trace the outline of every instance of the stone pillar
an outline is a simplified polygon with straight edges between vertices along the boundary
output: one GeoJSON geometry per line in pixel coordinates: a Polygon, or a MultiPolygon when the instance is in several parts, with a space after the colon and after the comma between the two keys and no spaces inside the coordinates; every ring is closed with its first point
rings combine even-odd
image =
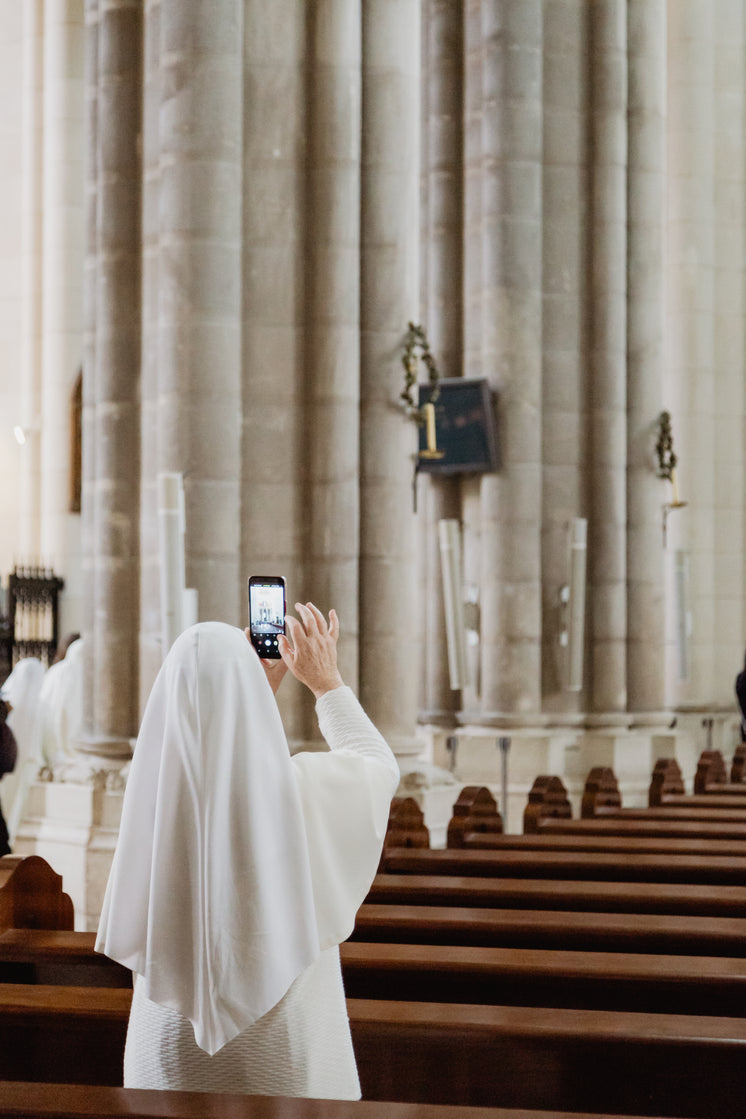
{"type": "Polygon", "coordinates": [[[92,504],[93,584],[87,589],[94,602],[93,630],[86,637],[91,648],[85,689],[93,694],[92,724],[86,727],[85,741],[78,747],[84,752],[115,762],[129,755],[131,738],[137,731],[137,610],[139,527],[139,422],[138,407],[140,340],[140,98],[142,27],[140,5],[133,0],[107,0],[97,11],[96,180],[97,209],[96,236],[95,343],[92,368],[85,375],[93,380],[93,427],[87,426],[86,434],[92,441],[93,473],[87,498],[92,504]]]}
{"type": "Polygon", "coordinates": [[[240,0],[215,0],[209,4],[185,4],[180,0],[163,0],[160,11],[161,68],[158,292],[158,470],[183,473],[186,505],[186,584],[199,592],[199,617],[238,623],[245,615],[245,595],[240,588],[240,446],[241,400],[240,365],[242,160],[242,60],[243,4],[240,0]]]}
{"type": "Polygon", "coordinates": [[[84,177],[83,150],[79,140],[84,118],[84,88],[79,62],[84,49],[84,0],[46,0],[44,30],[43,167],[42,383],[41,446],[41,556],[67,579],[61,605],[63,628],[80,624],[83,590],[78,573],[80,562],[79,522],[70,515],[71,407],[72,393],[80,370],[82,353],[82,272],[84,252],[84,177]]]}
{"type": "Polygon", "coordinates": [[[485,475],[481,484],[481,597],[481,718],[490,723],[506,716],[535,716],[541,707],[541,540],[542,378],[541,355],[542,319],[542,4],[536,0],[485,0],[482,6],[483,61],[482,86],[482,371],[498,391],[503,465],[498,475],[485,475]]]}
{"type": "Polygon", "coordinates": [[[569,523],[574,518],[587,516],[584,466],[587,454],[584,391],[587,354],[583,332],[588,250],[588,237],[582,200],[586,197],[588,168],[586,116],[588,92],[588,69],[586,59],[588,4],[583,0],[545,5],[543,68],[542,271],[543,297],[542,347],[543,494],[542,569],[542,705],[544,712],[560,714],[585,708],[587,679],[582,692],[568,692],[567,648],[561,644],[561,634],[568,631],[567,607],[561,604],[561,589],[569,584],[569,523]]]}
{"type": "Polygon", "coordinates": [[[158,354],[160,297],[159,292],[159,210],[161,163],[159,121],[162,98],[160,56],[160,31],[161,0],[146,0],[144,12],[143,46],[142,173],[142,226],[140,426],[141,461],[140,466],[140,570],[139,713],[143,711],[154,679],[162,662],[157,485],[159,466],[158,430],[159,386],[158,354]]]}
{"type": "MultiPolygon", "coordinates": [[[[284,2],[267,6],[265,0],[245,0],[243,160],[242,371],[243,410],[241,480],[241,620],[246,618],[246,577],[252,574],[282,574],[287,578],[289,606],[311,597],[306,584],[302,526],[308,513],[302,500],[307,469],[303,410],[304,282],[305,221],[307,194],[303,170],[306,154],[306,17],[310,6],[284,2]]],[[[309,707],[302,687],[287,679],[277,697],[290,741],[304,742],[309,734],[309,707]]]]}
{"type": "Polygon", "coordinates": [[[669,59],[669,196],[666,203],[669,217],[668,288],[670,303],[670,344],[668,388],[681,499],[688,502],[687,508],[669,517],[670,559],[667,589],[671,619],[667,673],[669,704],[700,709],[710,702],[714,691],[714,483],[715,440],[713,386],[713,214],[714,104],[713,6],[707,4],[668,4],[669,59]],[[687,678],[680,678],[676,645],[677,619],[673,558],[678,549],[688,557],[688,602],[691,624],[687,678]]]}
{"type": "Polygon", "coordinates": [[[84,600],[82,633],[85,637],[84,656],[83,727],[86,736],[92,739],[94,726],[93,704],[95,663],[94,646],[94,596],[96,557],[94,503],[96,472],[96,338],[98,247],[97,229],[98,225],[98,70],[99,0],[86,0],[85,19],[85,132],[86,146],[84,199],[85,207],[85,252],[83,270],[83,387],[82,438],[82,499],[81,522],[82,548],[82,576],[89,591],[84,600]]]}
{"type": "MultiPolygon", "coordinates": [[[[483,103],[482,78],[483,60],[486,48],[482,32],[482,0],[464,0],[464,32],[463,187],[463,323],[462,328],[463,376],[477,378],[483,376],[482,349],[482,126],[483,103]]],[[[478,478],[465,478],[461,486],[463,525],[463,573],[466,587],[479,588],[481,580],[481,516],[478,478]]],[[[479,718],[479,694],[481,689],[479,646],[467,647],[468,681],[462,692],[462,718],[466,723],[479,718]]]]}
{"type": "Polygon", "coordinates": [[[715,191],[714,198],[715,251],[713,285],[715,465],[713,646],[712,659],[714,674],[712,700],[720,706],[733,705],[733,682],[737,669],[743,664],[746,635],[746,550],[744,546],[746,491],[746,467],[743,436],[746,410],[744,375],[744,321],[746,308],[744,284],[744,215],[746,211],[743,148],[745,131],[744,90],[746,69],[744,27],[746,20],[743,5],[715,5],[713,10],[715,98],[713,120],[715,191]]]}
{"type": "MultiPolygon", "coordinates": [[[[423,32],[425,65],[423,119],[424,152],[423,189],[425,208],[422,225],[424,243],[423,250],[422,319],[442,377],[460,376],[463,370],[463,148],[464,13],[462,0],[427,0],[423,32]]],[[[460,481],[456,478],[427,476],[419,481],[420,511],[418,530],[422,531],[420,616],[422,620],[424,721],[451,723],[460,704],[460,692],[450,688],[438,530],[439,519],[461,519],[460,481]]]]}
{"type": "Polygon", "coordinates": [[[21,455],[19,539],[15,548],[19,557],[41,558],[41,474],[39,426],[41,415],[41,372],[42,354],[41,331],[42,281],[42,199],[43,49],[43,20],[44,0],[30,0],[23,7],[23,19],[22,174],[21,373],[20,377],[21,407],[20,421],[27,432],[27,441],[21,455]]]}
{"type": "Polygon", "coordinates": [[[662,386],[664,358],[664,216],[666,164],[665,101],[666,48],[665,0],[628,0],[628,35],[627,316],[627,645],[626,664],[628,709],[636,713],[661,711],[665,703],[665,663],[664,558],[662,534],[662,505],[671,499],[670,486],[656,477],[657,464],[653,450],[657,435],[657,419],[664,406],[662,386]]]}
{"type": "Polygon", "coordinates": [[[416,449],[416,430],[395,406],[402,386],[401,347],[408,320],[416,320],[419,306],[418,254],[420,18],[418,0],[367,0],[363,5],[362,63],[361,308],[361,399],[360,694],[364,707],[401,759],[417,751],[414,735],[417,715],[418,667],[415,518],[412,507],[412,456],[416,449]]]}
{"type": "Polygon", "coordinates": [[[591,138],[592,177],[589,221],[592,253],[588,291],[589,341],[589,493],[588,590],[592,685],[591,708],[598,713],[622,712],[626,706],[626,323],[626,273],[627,75],[626,70],[627,0],[597,0],[590,8],[591,138]]]}
{"type": "Polygon", "coordinates": [[[322,0],[310,9],[308,36],[310,58],[307,163],[305,411],[308,498],[303,553],[308,563],[307,594],[325,613],[334,605],[342,621],[338,656],[343,677],[356,691],[358,686],[359,510],[360,226],[361,11],[356,0],[322,0]]]}

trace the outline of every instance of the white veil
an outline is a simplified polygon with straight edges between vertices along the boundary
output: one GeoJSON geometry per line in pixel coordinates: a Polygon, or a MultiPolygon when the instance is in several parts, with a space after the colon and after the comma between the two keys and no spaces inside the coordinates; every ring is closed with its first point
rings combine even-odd
{"type": "Polygon", "coordinates": [[[198,1045],[211,1054],[274,1006],[321,950],[345,939],[375,871],[383,838],[391,790],[391,774],[381,776],[382,795],[373,808],[365,759],[347,756],[348,778],[341,801],[320,820],[305,820],[302,801],[312,796],[313,775],[296,774],[273,694],[259,660],[241,630],[221,623],[200,623],[177,638],[156,680],[143,717],[124,800],[120,833],[106,893],[96,947],[144,977],[147,997],[190,1018],[198,1045]],[[364,868],[348,886],[336,877],[350,860],[350,844],[364,868]]]}

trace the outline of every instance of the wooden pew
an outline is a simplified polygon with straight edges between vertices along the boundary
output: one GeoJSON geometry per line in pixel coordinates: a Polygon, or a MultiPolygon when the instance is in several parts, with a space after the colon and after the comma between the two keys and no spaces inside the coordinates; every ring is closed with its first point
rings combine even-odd
{"type": "MultiPolygon", "coordinates": [[[[746,1020],[728,1017],[553,1008],[549,1015],[545,1008],[348,999],[348,1011],[364,1098],[406,1102],[624,1113],[653,1116],[693,1115],[706,1119],[741,1119],[743,1112],[742,1080],[746,1067],[746,1020]]],[[[130,990],[12,984],[0,986],[0,1079],[119,1085],[130,990]]]]}
{"type": "Polygon", "coordinates": [[[0,983],[18,982],[76,986],[115,987],[132,987],[132,975],[128,969],[94,950],[96,936],[94,932],[23,929],[8,929],[0,934],[0,983]]]}
{"type": "MultiPolygon", "coordinates": [[[[358,940],[341,945],[341,961],[347,995],[358,998],[401,998],[405,1000],[610,1008],[742,1016],[746,1011],[746,960],[738,957],[647,953],[639,948],[636,953],[613,949],[597,935],[596,951],[590,954],[576,949],[496,947],[422,943],[361,942],[358,928],[358,940]]],[[[84,968],[101,978],[106,986],[130,986],[128,971],[94,951],[90,933],[40,933],[32,929],[0,944],[5,956],[33,968],[32,982],[44,984],[49,976],[56,985],[67,986],[84,968]]],[[[737,943],[736,952],[742,953],[743,938],[737,943]]]]}
{"type": "Polygon", "coordinates": [[[438,875],[514,878],[537,878],[588,881],[612,881],[730,885],[746,883],[746,855],[696,855],[660,853],[642,853],[553,850],[477,849],[438,850],[393,848],[383,853],[381,870],[387,874],[438,875]]]}
{"type": "MultiPolygon", "coordinates": [[[[530,1111],[489,1107],[480,1108],[422,1104],[362,1101],[343,1101],[188,1092],[140,1090],[98,1086],[17,1082],[0,1083],[0,1115],[12,1116],[16,1119],[50,1119],[61,1116],[69,1119],[155,1119],[571,1119],[566,1111],[530,1111]]],[[[577,1119],[630,1119],[630,1117],[585,1112],[577,1119]]]]}
{"type": "Polygon", "coordinates": [[[392,801],[389,813],[386,835],[384,841],[384,849],[390,847],[429,847],[430,839],[428,829],[424,822],[424,816],[417,802],[411,797],[395,797],[392,801]]]}
{"type": "Polygon", "coordinates": [[[718,791],[709,790],[705,793],[686,794],[684,784],[679,765],[674,759],[659,759],[654,768],[649,791],[649,806],[671,808],[675,807],[692,809],[699,808],[708,808],[718,810],[731,809],[746,812],[746,786],[733,786],[729,789],[718,791]]]}
{"type": "MultiPolygon", "coordinates": [[[[683,780],[677,763],[665,761],[653,776],[658,782],[651,795],[663,802],[645,807],[623,807],[616,776],[610,767],[593,767],[587,778],[581,803],[581,819],[597,821],[608,818],[619,824],[623,821],[655,821],[657,830],[667,826],[672,829],[678,823],[714,824],[717,828],[707,829],[708,834],[715,835],[718,830],[724,836],[739,837],[740,828],[730,829],[727,824],[746,825],[746,802],[737,799],[734,807],[732,798],[693,797],[683,794],[683,780]]],[[[537,808],[539,826],[537,830],[553,831],[561,825],[552,822],[550,811],[545,819],[537,808]]],[[[696,830],[687,828],[686,833],[696,830]]]]}
{"type": "Polygon", "coordinates": [[[380,999],[432,1002],[610,1010],[703,1015],[746,1018],[746,960],[742,957],[717,957],[596,951],[588,954],[584,951],[418,944],[369,943],[355,941],[340,946],[346,996],[353,999],[380,999]]]}
{"type": "Polygon", "coordinates": [[[74,922],[73,906],[70,897],[62,891],[62,877],[56,874],[45,860],[37,856],[24,857],[9,855],[0,858],[0,929],[17,928],[72,929],[74,922]]]}
{"type": "MultiPolygon", "coordinates": [[[[456,810],[449,824],[447,845],[449,849],[579,850],[617,852],[741,855],[746,853],[746,820],[735,823],[722,819],[722,813],[712,813],[717,818],[701,823],[696,821],[672,819],[666,814],[647,809],[648,818],[644,820],[617,817],[599,818],[593,814],[584,819],[570,819],[570,802],[560,778],[538,778],[531,791],[525,815],[525,831],[523,835],[502,834],[502,822],[494,799],[487,789],[471,786],[464,790],[461,797],[469,802],[480,796],[479,817],[471,817],[462,807],[460,815],[456,810]],[[472,827],[472,819],[478,820],[478,827],[472,827]],[[563,804],[567,811],[557,811],[563,804]]],[[[583,798],[603,796],[606,804],[609,782],[601,790],[591,770],[583,798]]],[[[613,771],[605,770],[610,776],[617,802],[621,800],[613,771]]]]}
{"type": "Polygon", "coordinates": [[[461,792],[453,808],[453,814],[447,829],[447,848],[463,848],[465,835],[493,835],[502,834],[503,824],[494,797],[485,786],[466,786],[461,792]]]}
{"type": "Polygon", "coordinates": [[[740,956],[746,943],[746,918],[708,917],[662,913],[615,912],[482,908],[448,905],[366,904],[359,909],[351,941],[555,949],[591,952],[603,951],[653,953],[673,955],[740,956]]]}
{"type": "Polygon", "coordinates": [[[529,879],[483,878],[441,874],[422,875],[408,874],[377,874],[366,899],[369,903],[512,909],[539,909],[599,912],[665,913],[698,916],[746,917],[746,886],[715,887],[697,884],[529,879]]]}
{"type": "Polygon", "coordinates": [[[737,779],[728,780],[728,773],[722,753],[717,750],[704,750],[700,756],[694,778],[693,787],[694,794],[704,794],[734,796],[746,796],[746,785],[743,781],[743,762],[734,760],[730,772],[737,775],[737,779]]]}

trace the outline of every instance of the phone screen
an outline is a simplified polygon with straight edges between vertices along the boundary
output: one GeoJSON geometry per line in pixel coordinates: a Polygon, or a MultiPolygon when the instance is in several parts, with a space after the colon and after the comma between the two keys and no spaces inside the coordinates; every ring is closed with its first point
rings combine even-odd
{"type": "Polygon", "coordinates": [[[283,577],[277,576],[272,577],[252,576],[249,580],[249,624],[252,643],[261,657],[278,659],[280,655],[278,643],[278,636],[285,633],[285,582],[283,577]]]}

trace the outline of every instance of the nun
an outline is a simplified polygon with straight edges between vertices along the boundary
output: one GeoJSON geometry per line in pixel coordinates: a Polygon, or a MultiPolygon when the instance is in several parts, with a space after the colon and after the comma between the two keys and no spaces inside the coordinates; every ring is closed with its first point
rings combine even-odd
{"type": "Polygon", "coordinates": [[[0,698],[8,705],[7,725],[11,730],[17,744],[17,759],[12,771],[4,777],[0,796],[11,848],[23,817],[29,790],[41,767],[41,694],[45,677],[45,668],[39,658],[27,657],[19,661],[0,689],[0,698]]]}
{"type": "Polygon", "coordinates": [[[179,636],[166,657],[145,708],[124,799],[121,826],[104,901],[96,948],[134,971],[134,990],[124,1058],[125,1087],[351,1099],[361,1097],[345,1002],[338,946],[352,931],[356,913],[375,876],[399,771],[393,754],[339,674],[336,651],[339,625],[333,609],[328,621],[313,604],[296,604],[298,618],[287,617],[288,636],[280,639],[281,662],[261,662],[243,631],[219,622],[196,624],[179,636]],[[287,669],[314,693],[320,731],[330,750],[290,753],[274,695],[287,669]]]}

